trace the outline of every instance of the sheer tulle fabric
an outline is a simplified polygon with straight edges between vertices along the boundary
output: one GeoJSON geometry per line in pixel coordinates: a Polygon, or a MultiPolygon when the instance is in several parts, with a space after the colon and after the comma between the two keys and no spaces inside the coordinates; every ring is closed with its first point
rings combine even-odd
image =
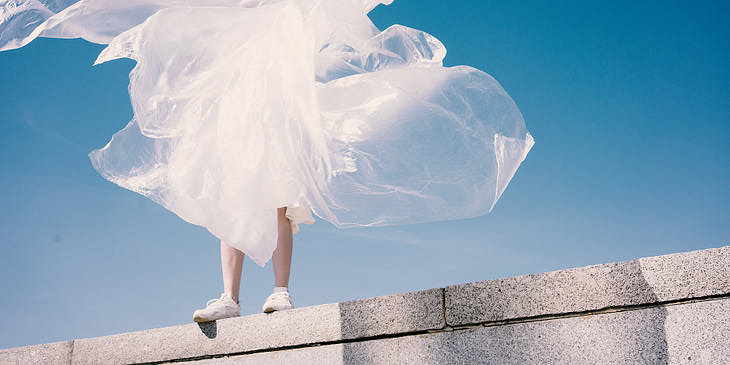
{"type": "Polygon", "coordinates": [[[351,0],[295,0],[203,1],[143,0],[19,1],[5,1],[0,12],[0,50],[21,47],[37,36],[79,38],[108,45],[96,60],[96,64],[123,57],[138,61],[130,76],[130,95],[135,118],[104,147],[89,153],[94,167],[108,180],[152,199],[189,222],[206,227],[215,236],[246,253],[261,267],[270,259],[276,244],[276,208],[286,206],[295,233],[300,223],[314,223],[311,212],[339,227],[403,224],[474,217],[489,213],[534,143],[515,104],[494,78],[469,66],[441,67],[447,49],[434,36],[398,24],[379,32],[366,15],[374,6],[391,1],[351,0]]]}

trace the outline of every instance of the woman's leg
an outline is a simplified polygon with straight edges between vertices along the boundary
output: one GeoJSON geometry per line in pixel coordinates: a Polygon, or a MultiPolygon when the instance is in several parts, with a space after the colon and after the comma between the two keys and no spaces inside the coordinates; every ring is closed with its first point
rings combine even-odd
{"type": "Polygon", "coordinates": [[[288,287],[288,282],[289,280],[293,245],[291,225],[289,220],[286,216],[286,207],[278,208],[277,214],[278,226],[278,236],[277,245],[272,257],[275,279],[275,286],[280,287],[288,287]]]}
{"type": "Polygon", "coordinates": [[[239,302],[239,293],[242,270],[242,267],[244,256],[243,252],[228,245],[221,241],[221,258],[224,287],[224,292],[230,293],[233,300],[237,303],[239,302]]]}

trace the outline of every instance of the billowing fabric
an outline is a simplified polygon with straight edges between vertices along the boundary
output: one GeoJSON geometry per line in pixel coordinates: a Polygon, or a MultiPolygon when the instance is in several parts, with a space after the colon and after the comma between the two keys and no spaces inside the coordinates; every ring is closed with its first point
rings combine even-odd
{"type": "Polygon", "coordinates": [[[19,48],[38,36],[71,38],[78,37],[107,45],[95,63],[129,57],[138,63],[130,74],[130,95],[135,117],[102,148],[89,153],[93,165],[105,178],[125,188],[143,194],[193,224],[200,225],[225,242],[243,251],[261,267],[270,259],[276,244],[276,208],[285,206],[295,233],[300,223],[313,223],[311,212],[339,227],[405,224],[476,217],[490,212],[534,143],[515,104],[494,78],[469,66],[442,67],[446,49],[440,41],[424,32],[396,24],[380,32],[366,16],[378,4],[391,1],[363,0],[95,0],[67,1],[12,0],[0,2],[0,49],[19,48]]]}

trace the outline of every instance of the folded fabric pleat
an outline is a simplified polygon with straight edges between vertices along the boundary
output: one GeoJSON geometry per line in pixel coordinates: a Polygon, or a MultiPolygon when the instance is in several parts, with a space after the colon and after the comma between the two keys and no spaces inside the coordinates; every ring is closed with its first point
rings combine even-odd
{"type": "Polygon", "coordinates": [[[148,197],[189,222],[205,227],[215,236],[246,253],[261,267],[271,258],[277,239],[276,209],[283,206],[296,234],[300,224],[313,224],[312,213],[340,227],[404,224],[476,217],[490,212],[534,143],[514,102],[494,78],[469,66],[442,67],[446,49],[438,39],[422,31],[395,24],[380,32],[366,15],[374,7],[391,1],[357,0],[287,0],[205,1],[141,0],[6,1],[0,14],[0,50],[20,47],[38,36],[71,38],[78,37],[107,45],[95,63],[128,57],[138,62],[130,74],[130,94],[134,118],[102,148],[89,153],[93,165],[107,180],[148,197]]]}

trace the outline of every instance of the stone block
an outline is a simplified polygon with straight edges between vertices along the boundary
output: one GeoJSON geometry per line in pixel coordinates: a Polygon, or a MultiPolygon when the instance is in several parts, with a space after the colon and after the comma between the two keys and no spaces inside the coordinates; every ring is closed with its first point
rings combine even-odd
{"type": "Polygon", "coordinates": [[[221,355],[342,340],[347,339],[424,330],[443,327],[442,289],[430,290],[299,308],[278,312],[264,313],[222,320],[205,324],[192,324],[86,339],[76,340],[73,353],[73,364],[100,364],[156,362],[216,355],[221,355]]]}
{"type": "Polygon", "coordinates": [[[624,262],[598,265],[565,270],[449,286],[445,287],[445,312],[447,325],[454,326],[589,311],[607,308],[647,304],[730,293],[730,246],[720,248],[653,257],[624,262]]]}
{"type": "Polygon", "coordinates": [[[730,356],[730,300],[724,299],[618,312],[494,326],[478,326],[465,329],[347,343],[195,361],[186,364],[206,365],[215,364],[395,364],[603,364],[680,364],[685,363],[726,364],[730,356]]]}
{"type": "Polygon", "coordinates": [[[672,301],[676,300],[726,294],[730,294],[730,246],[716,248],[638,259],[643,278],[649,285],[659,301],[672,301]]]}
{"type": "Polygon", "coordinates": [[[381,335],[401,333],[443,328],[445,324],[444,320],[443,289],[439,288],[415,292],[403,293],[339,303],[341,330],[341,339],[351,339],[381,335]]]}
{"type": "Polygon", "coordinates": [[[184,325],[126,333],[95,338],[76,340],[73,353],[73,364],[113,364],[157,362],[214,355],[235,353],[322,341],[331,341],[340,339],[339,306],[335,303],[264,314],[264,313],[200,324],[193,323],[184,325]]]}
{"type": "Polygon", "coordinates": [[[0,364],[15,365],[36,364],[63,365],[67,365],[71,363],[71,354],[73,341],[65,341],[60,342],[37,345],[5,349],[0,350],[0,364]]]}

